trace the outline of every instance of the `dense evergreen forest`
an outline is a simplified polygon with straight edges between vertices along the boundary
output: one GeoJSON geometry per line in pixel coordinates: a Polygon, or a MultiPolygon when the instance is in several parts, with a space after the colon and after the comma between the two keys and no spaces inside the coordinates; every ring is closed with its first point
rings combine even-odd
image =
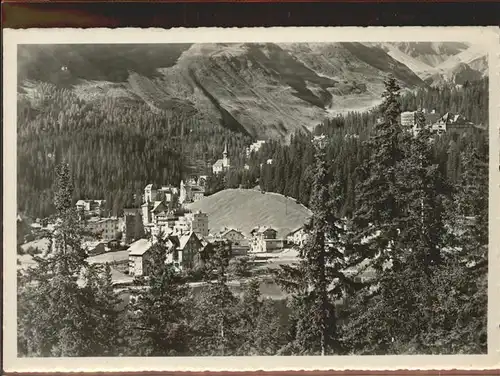
{"type": "MultiPolygon", "coordinates": [[[[289,145],[284,145],[274,142],[268,142],[252,158],[250,162],[251,170],[240,173],[240,180],[234,177],[235,173],[230,174],[227,180],[231,188],[240,185],[251,187],[258,179],[263,190],[277,192],[297,199],[307,206],[310,198],[311,170],[313,162],[313,146],[310,135],[294,135],[289,145]],[[272,164],[266,164],[267,159],[272,159],[272,164]]],[[[361,177],[356,172],[356,168],[369,156],[368,150],[362,146],[369,136],[380,115],[378,110],[361,113],[352,113],[326,120],[315,128],[314,134],[327,136],[329,141],[326,149],[327,167],[331,175],[341,177],[341,190],[345,199],[340,208],[341,214],[349,216],[354,208],[355,194],[354,188],[359,182],[361,177]]],[[[466,85],[460,89],[448,87],[420,90],[415,93],[406,93],[400,97],[401,111],[421,109],[429,111],[435,110],[442,115],[447,112],[460,113],[475,124],[488,126],[488,79],[466,85]]],[[[437,137],[433,147],[433,155],[442,172],[455,184],[459,179],[461,174],[459,160],[460,154],[470,142],[484,153],[487,148],[487,131],[472,128],[462,133],[448,133],[437,137]]]]}
{"type": "MultiPolygon", "coordinates": [[[[273,153],[273,167],[280,159],[300,161],[308,180],[308,204],[313,213],[305,228],[310,237],[299,250],[299,262],[272,271],[273,279],[290,294],[286,300],[275,302],[262,298],[256,280],[245,280],[242,296],[233,294],[226,283],[234,277],[229,249],[224,243],[216,243],[211,247],[198,271],[207,283],[196,293],[187,283],[187,275],[165,262],[167,250],[161,240],[153,246],[149,280],[136,281],[149,287],[124,306],[112,287],[110,266],[88,265],[82,245],[83,231],[73,204],[74,187],[70,164],[58,164],[54,177],[54,208],[60,221],[52,237],[52,257],[35,257],[39,264],[25,273],[19,273],[18,310],[18,349],[20,356],[144,356],[231,355],[478,354],[487,352],[488,181],[488,143],[485,133],[433,136],[425,123],[424,113],[418,112],[417,121],[421,130],[415,135],[402,129],[399,123],[401,104],[398,85],[394,79],[387,79],[383,101],[376,114],[352,114],[324,125],[329,135],[316,138],[309,145],[297,135],[288,147],[270,143],[260,153],[273,153]],[[343,215],[350,194],[354,196],[347,219],[343,215]],[[335,158],[338,162],[331,164],[334,151],[347,153],[349,157],[335,158]],[[361,124],[379,118],[369,131],[361,124]],[[346,184],[343,168],[352,176],[352,183],[346,184]],[[358,272],[368,269],[372,272],[364,278],[358,272]]],[[[273,178],[274,189],[291,189],[301,195],[301,181],[288,186],[273,178]]],[[[299,173],[291,163],[281,179],[299,173]]]]}
{"type": "MultiPolygon", "coordinates": [[[[63,160],[67,160],[74,172],[75,185],[74,199],[89,198],[106,199],[108,207],[115,214],[120,214],[122,208],[136,204],[133,200],[148,182],[176,185],[190,173],[211,175],[211,164],[222,155],[223,144],[227,142],[233,168],[224,176],[209,176],[208,194],[226,188],[242,187],[251,188],[260,185],[261,190],[277,192],[294,198],[305,205],[309,204],[311,167],[313,162],[313,148],[310,135],[304,134],[293,135],[289,144],[285,145],[275,141],[269,141],[246,161],[245,149],[252,141],[250,137],[226,128],[223,123],[209,122],[197,113],[179,109],[179,111],[154,111],[146,104],[127,100],[110,98],[100,102],[83,101],[71,90],[48,84],[40,84],[30,92],[22,92],[18,101],[18,198],[18,211],[33,217],[44,217],[55,212],[51,197],[55,194],[52,189],[53,171],[56,164],[63,160]]],[[[351,113],[326,120],[314,130],[314,134],[326,134],[330,141],[326,152],[329,172],[343,177],[343,190],[347,198],[341,211],[347,216],[354,208],[355,167],[367,156],[362,144],[371,132],[378,116],[376,111],[362,113],[351,113]]],[[[402,110],[427,109],[443,114],[449,111],[462,114],[476,124],[488,126],[488,79],[469,83],[460,88],[454,87],[420,89],[413,93],[407,93],[401,97],[402,110]]],[[[457,158],[467,142],[483,144],[481,132],[476,132],[473,138],[450,134],[442,136],[435,145],[434,152],[442,169],[456,180],[459,174],[457,158]]]]}
{"type": "Polygon", "coordinates": [[[75,185],[74,198],[106,199],[109,207],[116,215],[124,206],[133,205],[133,195],[142,191],[148,182],[160,184],[177,184],[191,172],[208,173],[211,164],[221,156],[226,141],[231,155],[243,155],[245,148],[251,141],[248,136],[228,130],[222,124],[214,123],[210,127],[196,115],[183,112],[154,112],[147,104],[108,99],[102,102],[86,102],[81,100],[70,90],[62,89],[50,84],[42,84],[37,87],[37,97],[28,99],[21,94],[18,104],[18,184],[19,210],[33,217],[43,217],[54,213],[52,184],[54,166],[63,160],[67,161],[74,172],[75,185]]]}

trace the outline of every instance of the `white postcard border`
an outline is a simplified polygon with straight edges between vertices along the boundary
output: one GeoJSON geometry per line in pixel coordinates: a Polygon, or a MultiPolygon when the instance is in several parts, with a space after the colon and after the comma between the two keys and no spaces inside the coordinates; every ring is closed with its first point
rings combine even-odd
{"type": "Polygon", "coordinates": [[[500,170],[499,148],[500,100],[500,68],[499,29],[494,27],[301,27],[282,27],[278,28],[182,28],[166,30],[129,28],[119,29],[3,29],[4,75],[4,124],[3,128],[4,194],[3,233],[4,237],[3,268],[4,276],[3,291],[4,297],[3,318],[3,356],[5,372],[41,372],[120,371],[244,371],[331,370],[464,369],[494,369],[500,367],[500,251],[500,170]],[[343,41],[385,41],[463,41],[484,45],[489,52],[490,99],[489,103],[490,129],[489,218],[488,355],[418,356],[347,356],[305,357],[213,357],[161,358],[118,357],[112,358],[17,358],[16,296],[16,170],[16,114],[17,44],[136,43],[152,43],[277,42],[283,43],[300,42],[338,42],[343,41]]]}

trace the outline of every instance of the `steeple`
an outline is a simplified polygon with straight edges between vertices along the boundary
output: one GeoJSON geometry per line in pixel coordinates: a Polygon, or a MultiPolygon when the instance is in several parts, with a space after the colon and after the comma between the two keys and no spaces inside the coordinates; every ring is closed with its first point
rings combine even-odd
{"type": "Polygon", "coordinates": [[[225,146],[223,153],[223,158],[226,159],[227,159],[227,153],[228,155],[227,147],[227,143],[226,141],[225,146]]]}

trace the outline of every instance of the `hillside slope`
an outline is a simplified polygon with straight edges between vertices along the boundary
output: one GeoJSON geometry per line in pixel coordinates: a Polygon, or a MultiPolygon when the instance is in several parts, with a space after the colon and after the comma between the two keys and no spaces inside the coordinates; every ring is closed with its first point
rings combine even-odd
{"type": "Polygon", "coordinates": [[[209,214],[209,228],[211,233],[216,232],[225,227],[238,228],[248,236],[253,227],[266,225],[271,226],[278,231],[278,237],[283,237],[291,231],[303,225],[307,220],[311,214],[310,210],[295,202],[295,200],[276,193],[262,193],[256,190],[234,189],[228,189],[207,197],[194,203],[189,204],[188,208],[194,211],[200,210],[209,214]]]}
{"type": "Polygon", "coordinates": [[[145,103],[156,113],[182,112],[188,116],[197,113],[208,123],[219,123],[231,130],[247,134],[257,139],[274,139],[287,140],[290,135],[298,131],[308,132],[332,112],[372,105],[380,100],[384,78],[390,73],[394,74],[403,87],[412,88],[426,85],[410,68],[390,56],[382,49],[357,43],[245,44],[220,44],[173,45],[91,45],[23,46],[18,50],[20,91],[35,82],[48,82],[73,90],[81,100],[97,102],[110,97],[119,99],[126,110],[136,103],[145,103]]]}

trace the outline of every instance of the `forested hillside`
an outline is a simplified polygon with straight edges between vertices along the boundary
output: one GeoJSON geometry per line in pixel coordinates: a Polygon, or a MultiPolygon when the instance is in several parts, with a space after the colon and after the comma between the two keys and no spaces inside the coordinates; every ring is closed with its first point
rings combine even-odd
{"type": "MultiPolygon", "coordinates": [[[[245,147],[254,140],[249,136],[214,122],[208,126],[203,114],[197,113],[186,115],[185,111],[152,111],[148,105],[138,101],[110,98],[92,102],[83,101],[72,91],[49,84],[38,84],[27,88],[19,95],[18,108],[18,203],[20,211],[35,217],[45,216],[53,212],[51,187],[52,173],[56,161],[67,159],[75,174],[75,198],[104,198],[116,214],[121,208],[133,204],[133,194],[139,193],[147,182],[179,184],[181,178],[190,172],[210,174],[210,164],[220,157],[224,142],[228,143],[229,153],[233,167],[223,179],[210,178],[212,191],[242,186],[250,189],[259,184],[263,190],[281,193],[299,200],[303,204],[308,204],[310,188],[309,170],[313,160],[311,138],[308,133],[299,132],[291,137],[289,144],[269,140],[258,153],[254,153],[249,160],[245,160],[245,147]],[[248,171],[242,168],[246,162],[249,166],[248,171]]],[[[329,171],[342,177],[347,198],[341,211],[348,214],[353,205],[354,195],[353,188],[356,184],[355,167],[367,156],[361,145],[378,118],[376,112],[353,113],[326,120],[315,129],[315,134],[327,134],[331,140],[327,150],[329,171]]],[[[462,114],[477,125],[488,126],[488,80],[484,79],[459,88],[451,87],[425,89],[403,95],[401,101],[403,110],[412,110],[418,107],[443,114],[449,112],[462,114]]],[[[466,139],[452,133],[440,137],[434,148],[441,167],[451,176],[458,176],[456,157],[466,143],[484,135],[466,139]]]]}
{"type": "MultiPolygon", "coordinates": [[[[310,197],[311,171],[313,160],[313,145],[310,137],[298,134],[293,137],[289,146],[274,142],[268,142],[249,160],[250,167],[249,171],[229,172],[226,180],[228,187],[237,187],[240,183],[245,187],[251,187],[259,180],[261,189],[279,193],[296,198],[303,204],[308,205],[310,197]],[[273,163],[266,163],[270,158],[273,163]]],[[[315,128],[315,135],[325,134],[329,140],[326,150],[328,172],[341,180],[344,200],[339,209],[343,215],[349,215],[354,207],[355,195],[354,189],[361,179],[356,173],[356,168],[368,157],[367,150],[362,145],[370,133],[379,115],[376,110],[362,113],[354,112],[326,120],[315,128]]],[[[488,79],[466,85],[461,88],[449,87],[428,89],[406,94],[401,97],[402,110],[413,110],[420,108],[430,111],[434,110],[441,114],[448,112],[461,114],[478,126],[488,127],[488,79]]],[[[487,131],[473,128],[462,134],[448,133],[437,137],[433,147],[434,156],[441,169],[455,184],[461,175],[458,158],[467,145],[471,143],[483,151],[487,148],[487,131]]]]}
{"type": "Polygon", "coordinates": [[[230,130],[215,122],[211,127],[198,125],[203,121],[198,115],[187,116],[183,113],[152,112],[145,103],[124,103],[117,99],[111,98],[92,103],[81,100],[70,90],[62,89],[50,84],[41,84],[21,95],[18,104],[18,200],[19,210],[33,216],[45,216],[54,212],[52,187],[54,165],[66,159],[74,172],[75,184],[74,198],[105,198],[111,208],[116,210],[132,203],[133,194],[142,191],[147,182],[179,184],[181,177],[191,171],[206,173],[209,163],[220,157],[224,142],[228,143],[229,153],[235,156],[244,152],[245,147],[251,140],[248,136],[230,130]]]}
{"type": "Polygon", "coordinates": [[[413,92],[409,92],[402,96],[402,107],[403,111],[419,108],[429,111],[435,110],[437,113],[442,115],[448,112],[462,115],[476,125],[488,126],[489,110],[488,102],[489,94],[489,79],[487,77],[476,81],[466,82],[460,87],[453,85],[445,85],[441,87],[435,87],[423,89],[419,89],[413,92]]]}

